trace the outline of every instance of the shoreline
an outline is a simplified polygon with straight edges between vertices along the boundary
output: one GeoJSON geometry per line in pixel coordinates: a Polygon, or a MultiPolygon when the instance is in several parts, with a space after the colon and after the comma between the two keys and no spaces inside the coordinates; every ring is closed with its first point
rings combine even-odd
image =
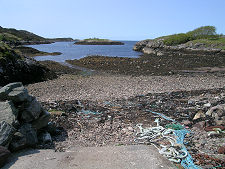
{"type": "Polygon", "coordinates": [[[87,68],[102,72],[113,74],[118,74],[136,76],[141,76],[152,75],[161,76],[177,74],[184,75],[188,73],[218,73],[224,74],[225,62],[225,57],[221,55],[203,56],[205,57],[199,56],[185,55],[179,56],[181,55],[168,55],[164,56],[148,55],[144,54],[138,58],[113,57],[103,56],[87,56],[78,60],[77,59],[65,61],[73,65],[87,68]]]}
{"type": "MultiPolygon", "coordinates": [[[[154,120],[155,116],[145,110],[149,110],[165,114],[167,116],[188,127],[191,131],[197,133],[192,137],[185,138],[189,143],[187,149],[194,159],[194,162],[201,166],[210,165],[216,166],[223,165],[224,156],[218,153],[219,146],[224,144],[223,137],[209,137],[204,125],[204,119],[192,120],[195,115],[200,111],[206,112],[211,108],[204,105],[210,103],[211,107],[224,103],[225,91],[225,78],[217,75],[205,73],[201,75],[197,74],[190,74],[186,76],[177,75],[165,76],[137,76],[102,74],[87,76],[67,74],[62,74],[56,79],[28,85],[28,91],[38,99],[47,110],[54,110],[64,113],[61,115],[57,114],[53,114],[52,119],[57,125],[64,128],[68,135],[65,141],[55,141],[55,151],[69,151],[72,146],[87,147],[106,147],[104,146],[134,145],[139,144],[133,141],[138,130],[136,125],[141,123],[146,127],[155,126],[154,120]],[[205,152],[205,156],[213,158],[207,161],[201,159],[207,158],[200,152],[205,152]],[[95,114],[91,112],[100,112],[95,114]],[[213,143],[216,142],[216,147],[213,143]]],[[[167,124],[164,120],[162,124],[167,124]]]]}
{"type": "Polygon", "coordinates": [[[140,95],[144,95],[150,93],[159,93],[177,91],[187,91],[207,89],[220,88],[224,87],[225,81],[224,75],[214,76],[216,75],[208,73],[200,74],[192,74],[184,76],[179,75],[163,76],[137,76],[121,75],[103,74],[86,75],[79,74],[61,74],[58,78],[38,83],[30,84],[27,87],[30,93],[37,97],[39,101],[71,100],[76,100],[74,99],[83,100],[107,100],[126,99],[140,95]]]}

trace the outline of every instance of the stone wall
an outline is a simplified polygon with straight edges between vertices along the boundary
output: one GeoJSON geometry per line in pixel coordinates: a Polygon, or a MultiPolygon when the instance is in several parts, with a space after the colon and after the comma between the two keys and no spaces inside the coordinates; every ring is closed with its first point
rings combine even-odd
{"type": "Polygon", "coordinates": [[[45,129],[49,122],[50,117],[50,113],[44,110],[39,102],[33,96],[29,95],[27,89],[23,86],[21,82],[14,82],[16,83],[11,83],[1,88],[0,89],[0,161],[4,154],[6,158],[9,151],[13,152],[29,147],[35,147],[38,142],[51,142],[51,136],[45,129]]]}

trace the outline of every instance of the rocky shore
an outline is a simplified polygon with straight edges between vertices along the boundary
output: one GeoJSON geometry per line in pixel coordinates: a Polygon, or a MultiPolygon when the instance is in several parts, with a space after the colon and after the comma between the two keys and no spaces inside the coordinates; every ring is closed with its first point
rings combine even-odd
{"type": "Polygon", "coordinates": [[[57,52],[51,52],[53,53],[39,51],[39,50],[29,47],[21,46],[17,46],[13,48],[16,50],[18,50],[22,53],[21,54],[26,56],[29,57],[42,56],[51,55],[53,56],[60,55],[63,53],[57,52]]]}
{"type": "MultiPolygon", "coordinates": [[[[189,58],[174,56],[153,56],[147,55],[137,59],[125,58],[117,58],[94,56],[89,57],[69,63],[97,70],[95,74],[91,75],[74,74],[72,73],[62,74],[56,79],[29,85],[27,87],[30,93],[37,97],[44,107],[54,113],[51,119],[56,125],[61,126],[68,132],[68,138],[64,141],[55,143],[57,151],[69,151],[72,145],[85,146],[110,146],[140,144],[135,142],[136,134],[139,130],[137,124],[142,123],[144,127],[154,127],[156,116],[146,111],[149,110],[165,114],[167,116],[174,119],[186,128],[188,128],[193,134],[186,137],[185,142],[189,143],[185,145],[193,158],[196,165],[207,168],[213,167],[224,168],[224,137],[223,133],[224,119],[224,78],[223,61],[224,57],[215,55],[203,58],[194,56],[189,58]],[[214,132],[217,128],[223,132],[214,132]],[[209,115],[209,112],[214,112],[214,115],[209,115]],[[144,64],[147,59],[148,58],[149,63],[144,64]],[[165,76],[152,76],[155,74],[165,76]],[[216,142],[216,146],[212,143],[216,142]]],[[[162,126],[171,124],[162,119],[162,126]]]]}
{"type": "Polygon", "coordinates": [[[213,45],[209,47],[207,46],[203,43],[195,43],[189,42],[184,44],[169,46],[164,43],[164,39],[154,39],[152,40],[145,40],[137,42],[133,49],[136,51],[140,51],[144,53],[145,54],[151,54],[159,56],[170,55],[175,55],[173,54],[180,55],[187,55],[185,56],[195,55],[199,56],[199,55],[203,56],[210,55],[216,55],[225,56],[225,51],[224,49],[220,49],[214,46],[213,45]]]}
{"type": "MultiPolygon", "coordinates": [[[[224,120],[224,105],[225,101],[224,96],[225,91],[223,78],[207,74],[201,75],[192,75],[184,77],[180,76],[145,76],[137,77],[113,75],[97,75],[89,77],[85,77],[76,75],[64,75],[57,79],[50,81],[29,85],[28,90],[40,100],[43,106],[53,114],[51,121],[55,124],[64,128],[68,133],[68,138],[64,141],[55,143],[57,151],[69,151],[72,145],[81,146],[89,146],[126,145],[139,144],[135,141],[136,137],[135,134],[139,131],[137,125],[141,123],[145,127],[155,126],[154,120],[157,116],[147,111],[149,110],[164,114],[168,117],[172,118],[192,131],[192,135],[186,136],[187,148],[193,157],[196,164],[205,167],[213,167],[217,166],[224,167],[224,156],[223,152],[224,142],[224,136],[222,132],[215,133],[213,128],[220,128],[223,132],[224,120]]],[[[161,119],[161,125],[169,124],[168,121],[161,119]]]]}
{"type": "Polygon", "coordinates": [[[49,79],[57,77],[56,76],[54,72],[52,72],[47,68],[41,65],[36,61],[33,59],[29,57],[27,57],[18,53],[9,46],[4,43],[0,43],[0,76],[1,80],[0,82],[0,86],[3,86],[11,82],[20,81],[24,83],[24,84],[36,82],[45,80],[51,78],[49,79]]]}
{"type": "Polygon", "coordinates": [[[198,56],[194,55],[167,55],[163,56],[149,55],[145,54],[139,58],[126,58],[116,57],[94,56],[88,56],[78,60],[68,60],[67,62],[74,65],[113,74],[119,74],[137,76],[144,75],[142,76],[151,75],[167,75],[178,74],[183,75],[181,74],[200,73],[217,73],[219,74],[224,72],[225,68],[225,57],[222,55],[209,55],[205,56],[199,55],[198,56]]]}

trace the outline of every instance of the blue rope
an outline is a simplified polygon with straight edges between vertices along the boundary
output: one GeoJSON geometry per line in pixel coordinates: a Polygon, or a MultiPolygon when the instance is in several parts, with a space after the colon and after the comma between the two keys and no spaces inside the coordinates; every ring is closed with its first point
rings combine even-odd
{"type": "MultiPolygon", "coordinates": [[[[185,129],[181,129],[183,130],[174,130],[174,133],[176,137],[176,143],[181,144],[182,146],[181,150],[185,152],[187,152],[187,156],[183,159],[182,158],[181,165],[186,169],[200,169],[202,168],[194,164],[193,160],[191,156],[188,152],[185,146],[184,145],[184,139],[186,134],[189,133],[190,133],[190,131],[185,129]]],[[[148,112],[152,112],[150,113],[156,114],[169,121],[176,122],[176,121],[160,113],[154,112],[149,110],[145,110],[148,112]]]]}
{"type": "Polygon", "coordinates": [[[182,146],[181,150],[187,152],[188,155],[183,159],[182,158],[181,165],[186,169],[200,169],[200,167],[195,165],[191,156],[188,152],[185,146],[184,145],[184,139],[186,134],[191,132],[185,129],[181,129],[183,130],[174,130],[174,134],[178,137],[176,137],[176,141],[177,143],[182,145],[182,146]]]}
{"type": "Polygon", "coordinates": [[[156,114],[169,121],[171,121],[175,122],[176,121],[160,113],[154,112],[150,110],[145,110],[148,112],[152,112],[150,113],[156,114]]]}

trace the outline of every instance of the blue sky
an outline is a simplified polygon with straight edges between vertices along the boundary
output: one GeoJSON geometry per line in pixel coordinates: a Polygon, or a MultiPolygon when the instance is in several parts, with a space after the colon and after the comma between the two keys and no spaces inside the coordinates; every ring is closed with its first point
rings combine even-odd
{"type": "Polygon", "coordinates": [[[224,20],[225,16],[225,0],[0,0],[0,25],[4,27],[28,30],[39,35],[50,38],[57,37],[87,38],[91,37],[106,38],[117,40],[140,40],[150,38],[154,38],[159,36],[190,31],[191,30],[200,26],[211,25],[216,26],[217,32],[225,34],[225,24],[224,20]]]}

